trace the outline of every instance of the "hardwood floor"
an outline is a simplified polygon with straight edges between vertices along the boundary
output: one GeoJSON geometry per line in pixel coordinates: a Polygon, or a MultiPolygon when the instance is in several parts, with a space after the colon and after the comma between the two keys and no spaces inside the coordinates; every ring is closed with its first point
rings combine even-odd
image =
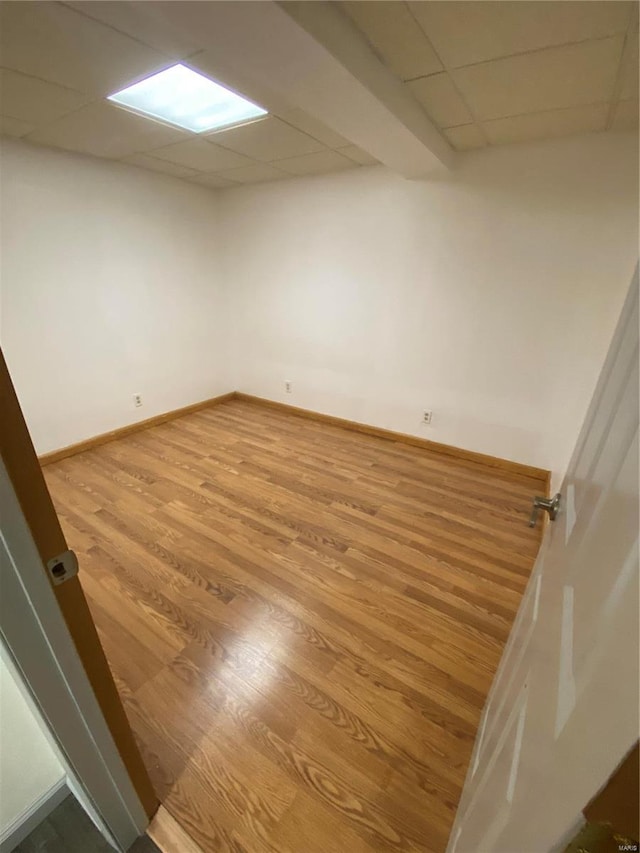
{"type": "Polygon", "coordinates": [[[155,815],[146,833],[159,848],[162,853],[201,853],[201,848],[189,837],[162,804],[155,815]]]}
{"type": "Polygon", "coordinates": [[[318,853],[381,851],[444,852],[466,772],[481,711],[539,546],[539,532],[527,526],[532,496],[544,489],[541,481],[289,415],[245,402],[231,401],[47,466],[45,475],[70,545],[80,555],[80,576],[130,720],[161,801],[203,851],[318,853]]]}

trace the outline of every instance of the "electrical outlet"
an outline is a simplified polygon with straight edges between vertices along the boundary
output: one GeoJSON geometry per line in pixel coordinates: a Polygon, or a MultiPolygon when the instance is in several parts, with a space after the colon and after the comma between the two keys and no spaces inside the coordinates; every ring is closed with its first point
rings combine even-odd
{"type": "Polygon", "coordinates": [[[290,380],[286,380],[284,384],[285,384],[285,392],[290,394],[291,392],[292,394],[292,383],[290,380]]]}
{"type": "Polygon", "coordinates": [[[430,410],[425,410],[423,413],[423,423],[426,424],[431,424],[432,420],[432,411],[430,410]]]}
{"type": "Polygon", "coordinates": [[[141,407],[143,404],[142,399],[142,395],[140,394],[134,394],[133,396],[134,406],[137,407],[141,407]]]}

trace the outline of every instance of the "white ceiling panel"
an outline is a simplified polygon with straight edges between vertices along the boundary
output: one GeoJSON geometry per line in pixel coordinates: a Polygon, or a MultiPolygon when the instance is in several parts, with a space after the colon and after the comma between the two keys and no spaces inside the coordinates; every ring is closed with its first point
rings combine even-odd
{"type": "Polygon", "coordinates": [[[234,186],[238,186],[239,184],[224,177],[218,174],[211,174],[201,174],[189,179],[189,182],[199,184],[203,186],[216,189],[234,186]]]}
{"type": "Polygon", "coordinates": [[[79,0],[79,2],[67,2],[66,5],[131,37],[175,59],[185,58],[203,48],[202,42],[177,28],[163,15],[164,2],[154,2],[150,0],[143,2],[126,2],[122,0],[79,0]]]}
{"type": "Polygon", "coordinates": [[[603,130],[603,115],[608,114],[615,128],[635,122],[630,102],[638,100],[638,3],[618,0],[482,0],[413,0],[409,3],[357,0],[341,4],[390,70],[394,71],[454,149],[463,151],[484,146],[603,130]],[[414,53],[423,49],[427,63],[435,56],[444,66],[439,73],[430,72],[410,79],[401,62],[421,61],[414,53]],[[616,109],[618,99],[626,103],[616,109]],[[409,46],[403,55],[403,43],[409,46]]]}
{"type": "Polygon", "coordinates": [[[0,116],[0,134],[2,135],[19,138],[26,135],[35,129],[34,125],[28,123],[21,120],[5,116],[0,116]]]}
{"type": "Polygon", "coordinates": [[[184,132],[130,113],[101,100],[84,107],[43,128],[39,129],[28,135],[29,141],[108,158],[120,158],[185,138],[184,132]]]}
{"type": "Polygon", "coordinates": [[[611,126],[613,130],[638,130],[638,118],[639,106],[637,98],[632,100],[621,101],[617,104],[614,110],[611,126]]]}
{"type": "Polygon", "coordinates": [[[479,127],[475,124],[468,124],[460,126],[448,128],[443,131],[445,135],[451,144],[456,150],[461,151],[469,150],[484,147],[487,143],[486,139],[479,127]]]}
{"type": "Polygon", "coordinates": [[[326,173],[354,167],[357,165],[351,160],[339,154],[335,151],[327,151],[279,161],[278,160],[277,167],[288,173],[298,175],[306,175],[326,173]]]}
{"type": "Polygon", "coordinates": [[[319,120],[300,109],[292,109],[279,114],[279,117],[291,125],[311,136],[329,148],[336,148],[343,147],[349,144],[349,140],[334,131],[319,120]]]}
{"type": "Polygon", "coordinates": [[[457,2],[421,1],[409,3],[413,13],[447,67],[452,68],[548,47],[600,38],[626,31],[634,3],[614,0],[608,2],[563,0],[544,2],[536,0],[501,0],[497,2],[482,2],[463,0],[457,2]]]}
{"type": "Polygon", "coordinates": [[[434,122],[440,127],[448,127],[466,124],[473,121],[473,117],[449,75],[442,73],[412,81],[406,84],[434,122]]]}
{"type": "Polygon", "coordinates": [[[220,173],[222,177],[238,183],[255,183],[275,180],[291,177],[275,167],[265,163],[260,163],[231,170],[224,171],[220,173]]]}
{"type": "Polygon", "coordinates": [[[601,131],[605,129],[609,110],[608,104],[597,104],[516,116],[484,122],[483,127],[492,145],[553,138],[588,132],[601,131]]]}
{"type": "Polygon", "coordinates": [[[2,2],[0,6],[0,54],[2,66],[82,92],[98,96],[109,94],[170,64],[170,59],[135,40],[56,2],[2,2]]]}
{"type": "Polygon", "coordinates": [[[0,111],[3,115],[30,123],[35,126],[52,122],[87,103],[89,98],[79,92],[17,72],[6,69],[0,69],[0,111]]]}
{"type": "Polygon", "coordinates": [[[191,177],[197,174],[195,170],[164,160],[144,154],[135,154],[123,159],[124,162],[141,167],[176,177],[191,177]]]}
{"type": "Polygon", "coordinates": [[[288,158],[321,151],[324,147],[320,142],[273,116],[260,119],[238,127],[207,134],[207,139],[233,151],[260,161],[270,161],[288,158]]]}
{"type": "Polygon", "coordinates": [[[623,36],[615,36],[610,38],[536,52],[457,69],[452,75],[475,116],[480,119],[491,119],[532,112],[610,101],[613,92],[622,50],[623,36]]]}
{"type": "Polygon", "coordinates": [[[200,138],[192,139],[163,147],[153,151],[152,156],[172,162],[198,171],[209,172],[214,172],[248,165],[252,165],[252,160],[240,154],[226,149],[200,138]]]}
{"type": "Polygon", "coordinates": [[[442,70],[442,64],[424,33],[418,26],[406,3],[395,0],[350,0],[343,4],[343,8],[365,35],[374,49],[392,71],[404,80],[432,74],[442,70]]]}

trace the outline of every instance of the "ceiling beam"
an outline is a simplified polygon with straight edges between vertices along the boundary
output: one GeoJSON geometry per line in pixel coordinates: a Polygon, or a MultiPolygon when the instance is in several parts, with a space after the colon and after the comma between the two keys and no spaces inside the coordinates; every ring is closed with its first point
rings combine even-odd
{"type": "Polygon", "coordinates": [[[396,172],[408,178],[421,178],[439,168],[453,166],[455,152],[403,85],[380,61],[364,37],[336,4],[322,1],[294,3],[256,2],[182,2],[141,3],[183,33],[189,32],[205,49],[186,60],[187,64],[206,72],[270,109],[301,108],[396,172]]]}
{"type": "Polygon", "coordinates": [[[308,2],[287,0],[278,4],[340,65],[340,72],[333,68],[333,74],[346,72],[351,78],[347,89],[341,93],[340,103],[336,103],[335,94],[328,89],[317,95],[317,109],[322,110],[325,122],[393,169],[408,177],[421,177],[439,166],[452,167],[456,153],[400,80],[379,60],[364,36],[336,3],[319,0],[308,2]],[[346,99],[353,99],[350,105],[346,99]]]}

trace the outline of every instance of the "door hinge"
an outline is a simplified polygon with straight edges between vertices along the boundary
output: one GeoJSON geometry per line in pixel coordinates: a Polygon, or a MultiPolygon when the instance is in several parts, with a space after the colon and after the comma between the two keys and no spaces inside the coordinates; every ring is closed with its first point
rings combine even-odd
{"type": "Polygon", "coordinates": [[[73,550],[68,550],[51,559],[47,563],[47,569],[54,585],[59,585],[78,574],[79,566],[77,556],[73,550]]]}

